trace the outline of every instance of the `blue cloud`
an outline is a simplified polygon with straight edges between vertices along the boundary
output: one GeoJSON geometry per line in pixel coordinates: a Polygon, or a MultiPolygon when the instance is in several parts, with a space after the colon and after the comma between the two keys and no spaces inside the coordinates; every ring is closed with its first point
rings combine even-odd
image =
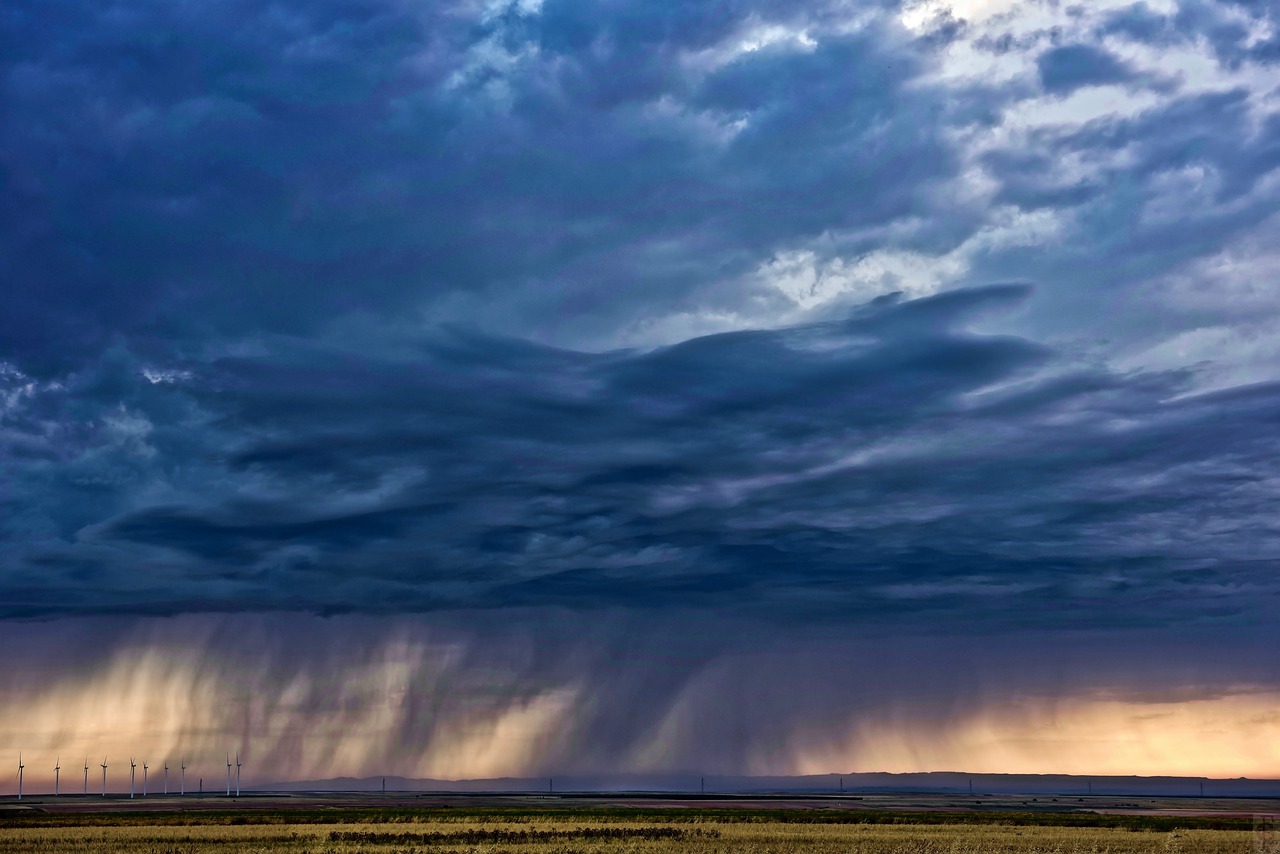
{"type": "Polygon", "coordinates": [[[1190,614],[1256,615],[1256,602],[1230,588],[1271,545],[1266,526],[1241,527],[1264,512],[1274,389],[1266,384],[1230,396],[1198,397],[1195,366],[1127,372],[1106,365],[1160,338],[1232,321],[1245,311],[1226,298],[1188,309],[1150,295],[1237,248],[1275,215],[1280,122],[1245,82],[1189,87],[1120,56],[1118,42],[1203,50],[1224,69],[1267,64],[1267,5],[1184,3],[1168,16],[1139,4],[1062,32],[1003,33],[1001,20],[906,29],[894,4],[865,6],[855,22],[838,3],[546,4],[470,10],[361,0],[186,6],[18,2],[0,24],[7,112],[0,120],[0,463],[0,585],[11,614],[226,609],[405,611],[564,605],[739,608],[778,615],[996,626],[1028,620],[1171,623],[1190,614]],[[1148,99],[1130,110],[1012,128],[1007,118],[1038,98],[1119,83],[1148,99]],[[953,73],[951,46],[968,38],[983,54],[1027,59],[1010,79],[953,73]],[[812,291],[836,295],[810,306],[786,296],[770,266],[793,255],[812,262],[812,291]],[[1021,313],[998,328],[987,312],[1015,305],[1021,313]],[[1028,280],[1038,287],[972,288],[973,283],[1028,280]]]}
{"type": "Polygon", "coordinates": [[[1204,535],[1225,525],[1238,530],[1266,511],[1247,494],[1269,476],[1280,395],[1274,386],[1188,398],[1189,376],[1178,373],[1123,374],[1069,366],[1056,352],[1023,339],[970,332],[986,313],[1021,304],[1029,290],[1009,285],[867,304],[841,319],[792,327],[711,335],[651,351],[581,352],[445,329],[382,356],[286,338],[264,343],[261,352],[190,364],[187,380],[152,383],[125,356],[68,386],[47,386],[9,417],[31,450],[10,469],[19,494],[36,497],[2,524],[8,616],[108,612],[169,613],[190,609],[384,613],[497,608],[708,608],[793,618],[954,627],[983,634],[1032,622],[1083,627],[1141,621],[1159,627],[1212,612],[1255,619],[1258,599],[1222,583],[1248,576],[1268,590],[1265,572],[1246,567],[1267,536],[1222,540],[1204,535]],[[76,410],[94,413],[79,432],[43,433],[48,418],[67,423],[76,410]]]}
{"type": "Polygon", "coordinates": [[[1082,87],[1131,82],[1137,78],[1135,72],[1106,50],[1088,45],[1067,45],[1050,49],[1041,55],[1037,61],[1041,84],[1048,91],[1055,94],[1067,94],[1082,87]]]}

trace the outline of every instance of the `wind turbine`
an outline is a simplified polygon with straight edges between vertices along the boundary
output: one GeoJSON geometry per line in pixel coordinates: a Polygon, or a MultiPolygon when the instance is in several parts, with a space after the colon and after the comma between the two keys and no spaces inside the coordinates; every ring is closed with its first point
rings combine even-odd
{"type": "Polygon", "coordinates": [[[60,755],[55,766],[55,797],[59,797],[60,768],[60,755]]]}
{"type": "Polygon", "coordinates": [[[167,795],[167,779],[169,767],[166,759],[164,766],[164,795],[168,796],[167,795]]]}
{"type": "Polygon", "coordinates": [[[148,778],[147,773],[148,773],[149,765],[145,759],[143,765],[144,771],[144,777],[143,796],[146,797],[147,795],[147,782],[148,778]]]}
{"type": "Polygon", "coordinates": [[[183,759],[180,764],[181,771],[180,778],[180,795],[185,795],[185,759],[183,759]]]}
{"type": "Polygon", "coordinates": [[[84,796],[87,797],[87,776],[89,771],[89,767],[86,756],[84,768],[84,796]]]}
{"type": "Polygon", "coordinates": [[[18,771],[19,769],[18,780],[18,800],[22,800],[23,769],[25,767],[22,761],[22,755],[20,752],[18,771]]]}
{"type": "Polygon", "coordinates": [[[106,795],[106,771],[108,766],[106,760],[106,756],[104,756],[103,764],[101,762],[101,767],[103,771],[103,782],[102,795],[105,799],[106,795]]]}
{"type": "Polygon", "coordinates": [[[240,772],[241,764],[237,751],[236,758],[236,796],[240,797],[240,772]]]}
{"type": "Polygon", "coordinates": [[[229,753],[227,759],[227,784],[226,793],[229,798],[230,795],[230,791],[231,769],[232,765],[229,753]]]}
{"type": "Polygon", "coordinates": [[[136,767],[136,763],[132,756],[130,759],[130,769],[131,773],[130,778],[130,798],[134,799],[136,767]]]}

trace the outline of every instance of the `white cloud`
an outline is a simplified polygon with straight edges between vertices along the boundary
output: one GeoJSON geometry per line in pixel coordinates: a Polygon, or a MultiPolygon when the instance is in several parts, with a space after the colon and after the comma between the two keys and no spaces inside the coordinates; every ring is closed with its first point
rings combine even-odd
{"type": "Polygon", "coordinates": [[[903,250],[883,249],[853,258],[820,259],[813,251],[803,250],[783,253],[761,266],[758,274],[762,280],[783,294],[800,308],[806,310],[837,300],[865,301],[885,293],[900,291],[911,297],[931,294],[965,273],[968,265],[956,253],[935,257],[903,250]]]}
{"type": "Polygon", "coordinates": [[[161,384],[174,384],[190,380],[193,375],[189,370],[154,368],[149,367],[142,369],[141,373],[148,382],[154,385],[161,384]]]}

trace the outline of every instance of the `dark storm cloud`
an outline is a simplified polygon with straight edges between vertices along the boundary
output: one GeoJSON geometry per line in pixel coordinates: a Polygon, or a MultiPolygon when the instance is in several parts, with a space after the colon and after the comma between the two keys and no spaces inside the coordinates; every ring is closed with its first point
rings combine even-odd
{"type": "MultiPolygon", "coordinates": [[[[1240,322],[1243,311],[1269,317],[1276,313],[1269,301],[1239,300],[1227,293],[1211,299],[1211,285],[1196,288],[1205,297],[1194,302],[1190,312],[1172,290],[1175,279],[1202,258],[1221,266],[1223,253],[1266,230],[1263,225],[1280,212],[1280,199],[1269,188],[1280,167],[1280,119],[1255,114],[1247,89],[1236,88],[1175,96],[1129,117],[1110,115],[1080,124],[1043,128],[1032,133],[1033,144],[995,148],[983,154],[983,162],[1000,185],[997,198],[1022,210],[1054,213],[1062,229],[1052,242],[1028,241],[982,254],[972,271],[989,276],[1032,276],[1042,286],[1033,325],[1037,333],[1075,334],[1087,324],[1097,336],[1136,343],[1169,334],[1170,328],[1188,330],[1240,322]],[[1082,171],[1062,168],[1067,162],[1091,164],[1082,171]]],[[[1265,280],[1270,274],[1261,269],[1255,276],[1265,280]]]]}
{"type": "MultiPolygon", "coordinates": [[[[858,263],[882,248],[942,255],[985,233],[993,208],[1058,216],[1052,236],[984,244],[961,279],[1041,281],[1025,326],[1077,334],[1152,278],[1215,253],[1274,214],[1279,125],[1244,88],[1191,91],[1120,56],[1112,41],[1164,47],[1208,41],[1224,67],[1264,62],[1266,6],[1186,4],[1167,17],[1140,4],[1107,17],[1093,32],[983,38],[989,51],[1027,53],[1024,76],[1007,83],[947,82],[934,74],[968,26],[945,17],[913,34],[889,6],[810,3],[454,5],[368,0],[214,4],[19,2],[0,17],[5,113],[0,119],[0,462],[5,613],[271,609],[386,611],[522,605],[722,605],[873,620],[1153,622],[1244,614],[1265,590],[1273,532],[1264,516],[1274,390],[1264,385],[1226,397],[1197,397],[1193,371],[1124,373],[1025,338],[977,336],[968,313],[1019,298],[1019,288],[963,290],[924,300],[882,300],[841,317],[831,302],[798,326],[758,329],[795,306],[758,272],[797,247],[858,263]],[[1114,82],[1153,102],[1133,112],[1039,126],[973,155],[962,141],[999,126],[1006,107],[1114,82]],[[680,313],[731,319],[739,331],[629,352],[589,346],[680,313]],[[1168,189],[1181,174],[1209,176],[1185,192],[1168,189]],[[975,202],[969,180],[993,188],[975,202]]],[[[1165,324],[1172,313],[1144,304],[1111,322],[1122,332],[1165,324]]]]}
{"type": "Polygon", "coordinates": [[[1277,201],[1269,194],[1253,200],[1240,200],[1280,166],[1280,119],[1269,117],[1254,131],[1246,90],[1238,89],[1178,98],[1128,119],[1110,117],[1072,128],[1054,128],[1037,135],[1037,145],[1030,151],[1000,149],[990,152],[984,159],[1002,185],[1001,198],[1025,208],[1074,208],[1090,201],[1096,205],[1082,209],[1081,231],[1094,241],[1057,247],[1056,252],[1102,252],[1123,263],[1155,262],[1169,267],[1215,247],[1243,229],[1251,228],[1276,209],[1277,201]],[[1213,177],[1207,205],[1178,217],[1151,217],[1144,223],[1135,210],[1159,200],[1160,180],[1187,169],[1203,169],[1213,177]],[[1121,166],[1102,170],[1087,182],[1066,182],[1055,165],[1071,154],[1103,158],[1123,152],[1133,155],[1121,166]],[[1131,224],[1122,241],[1101,239],[1123,219],[1131,224]]]}
{"type": "Polygon", "coordinates": [[[1109,14],[1100,32],[1154,45],[1186,44],[1202,38],[1206,40],[1219,60],[1230,67],[1238,68],[1243,62],[1257,62],[1268,66],[1280,59],[1280,36],[1275,29],[1277,18],[1275,5],[1267,2],[1240,2],[1236,0],[1220,3],[1192,1],[1180,3],[1175,13],[1164,14],[1154,10],[1143,1],[1109,14]]]}
{"type": "MultiPolygon", "coordinates": [[[[1270,20],[1266,5],[1185,3],[1168,16],[1137,3],[1066,42],[1053,28],[1029,37],[982,35],[976,43],[1035,56],[1027,79],[997,86],[971,80],[949,86],[931,77],[953,42],[973,28],[942,15],[925,33],[908,33],[889,4],[792,3],[544,5],[407,4],[390,0],[335,0],[299,5],[244,2],[176,7],[141,0],[105,7],[62,1],[14,3],[0,23],[6,113],[0,127],[0,268],[5,284],[0,356],[45,379],[80,366],[117,340],[150,359],[199,358],[259,333],[309,335],[356,315],[372,321],[455,318],[500,333],[574,346],[604,347],[673,315],[729,317],[792,306],[751,276],[764,264],[797,247],[855,258],[885,246],[942,254],[980,233],[990,212],[956,192],[966,155],[956,136],[999,123],[1001,112],[1039,89],[1065,95],[1081,86],[1115,81],[1166,96],[1140,123],[1134,146],[1158,145],[1164,122],[1182,139],[1184,154],[1232,173],[1231,188],[1248,189],[1271,172],[1274,122],[1260,136],[1239,104],[1214,114],[1219,92],[1178,97],[1175,74],[1155,76],[1088,37],[1187,45],[1208,37],[1224,64],[1262,62],[1259,39],[1245,24],[1270,20]]],[[[1039,210],[1086,210],[1077,233],[1057,245],[1019,243],[978,258],[968,282],[1032,278],[1043,284],[1045,323],[1080,313],[1060,310],[1082,288],[1107,291],[1216,250],[1275,208],[1268,199],[1241,210],[1189,204],[1183,232],[1133,226],[1171,162],[1130,175],[1058,176],[1064,154],[1092,155],[1095,134],[1069,122],[1032,141],[988,152],[999,200],[1039,210]],[[1080,281],[1076,247],[1094,247],[1100,237],[1113,278],[1104,285],[1080,281]]]]}
{"type": "Polygon", "coordinates": [[[1274,469],[1280,391],[1270,385],[1209,396],[1187,395],[1189,375],[1082,370],[1027,340],[966,332],[974,315],[1024,299],[1024,286],[1000,286],[911,301],[879,300],[836,322],[707,336],[649,352],[582,353],[455,330],[436,333],[393,355],[375,355],[285,338],[266,340],[258,354],[219,358],[180,377],[146,377],[125,358],[58,388],[27,381],[5,420],[13,446],[14,511],[3,525],[8,616],[96,611],[273,610],[387,612],[512,606],[737,608],[769,614],[991,630],[1027,622],[1096,625],[1252,618],[1273,589],[1275,534],[1262,502],[1274,469]],[[83,426],[49,433],[49,422],[83,426]]]}
{"type": "MultiPolygon", "coordinates": [[[[1222,80],[1216,85],[1188,85],[1187,67],[1164,51],[1206,52],[1222,69],[1238,72],[1250,67],[1263,76],[1276,23],[1274,8],[1268,5],[1191,2],[1166,15],[1141,2],[1103,15],[1097,26],[1066,43],[1056,30],[990,40],[989,49],[1036,51],[1036,71],[1046,92],[1063,96],[1096,84],[1122,84],[1131,92],[1157,96],[1128,110],[1105,111],[1074,121],[1064,116],[981,154],[989,176],[1000,184],[995,197],[1020,211],[1051,215],[1061,228],[1052,239],[1023,241],[982,254],[970,274],[996,279],[1009,276],[1032,277],[1042,289],[1031,329],[1074,336],[1081,327],[1103,321],[1109,338],[1136,342],[1166,334],[1170,328],[1190,330],[1235,321],[1239,303],[1228,295],[1196,302],[1190,314],[1170,292],[1169,278],[1181,275],[1199,259],[1212,259],[1255,234],[1280,208],[1270,185],[1280,164],[1280,127],[1272,110],[1258,109],[1258,93],[1241,80],[1222,80]],[[1156,53],[1140,68],[1130,48],[1138,44],[1156,53]]],[[[1249,310],[1273,314],[1273,307],[1254,304],[1249,310]]]]}
{"type": "Polygon", "coordinates": [[[1,211],[9,223],[0,257],[6,281],[6,310],[0,318],[0,353],[45,373],[66,368],[119,335],[190,350],[211,337],[257,331],[306,332],[354,310],[375,315],[429,307],[451,295],[504,301],[490,321],[497,327],[594,330],[659,305],[691,301],[715,281],[750,270],[795,236],[881,222],[912,213],[928,182],[955,173],[954,158],[930,119],[945,103],[942,93],[912,84],[928,59],[885,19],[803,50],[775,46],[717,62],[707,58],[759,26],[823,26],[839,9],[777,5],[618,4],[591,9],[550,1],[534,16],[513,5],[487,17],[469,8],[369,0],[328,0],[319,3],[174,6],[139,2],[97,8],[69,2],[15,4],[4,18],[6,116],[0,125],[1,211]]]}
{"type": "Polygon", "coordinates": [[[1087,45],[1069,45],[1050,49],[1042,54],[1037,61],[1041,83],[1047,91],[1056,94],[1065,94],[1085,86],[1130,82],[1138,77],[1136,73],[1107,51],[1087,45]]]}

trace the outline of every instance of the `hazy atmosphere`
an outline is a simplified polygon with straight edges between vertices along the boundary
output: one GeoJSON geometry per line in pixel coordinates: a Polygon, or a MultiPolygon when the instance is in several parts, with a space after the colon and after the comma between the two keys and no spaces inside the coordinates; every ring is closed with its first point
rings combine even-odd
{"type": "Polygon", "coordinates": [[[25,761],[27,790],[79,783],[82,764],[185,761],[216,780],[226,753],[242,756],[246,783],[383,774],[442,778],[655,772],[766,774],[929,770],[1280,777],[1280,10],[1268,2],[805,2],[289,0],[6,0],[0,22],[0,769],[25,761]]]}

